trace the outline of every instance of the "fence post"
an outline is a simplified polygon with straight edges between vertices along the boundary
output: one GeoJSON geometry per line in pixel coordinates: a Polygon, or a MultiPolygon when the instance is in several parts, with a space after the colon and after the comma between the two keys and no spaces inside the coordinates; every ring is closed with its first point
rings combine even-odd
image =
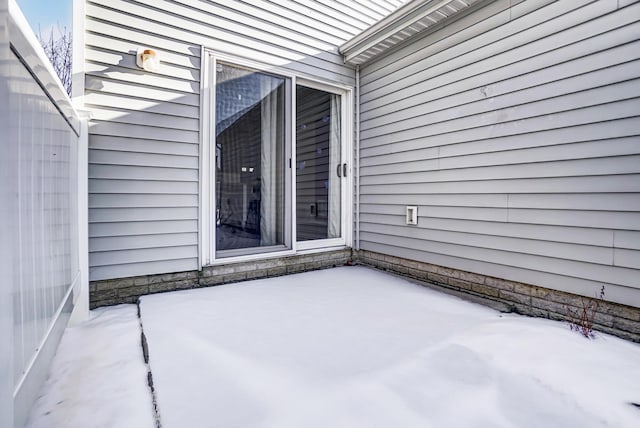
{"type": "Polygon", "coordinates": [[[88,250],[88,127],[89,113],[80,111],[80,134],[77,147],[78,152],[77,159],[77,176],[78,242],[78,252],[79,260],[80,280],[77,288],[74,292],[74,308],[68,325],[75,325],[88,319],[89,317],[89,293],[88,250]]]}

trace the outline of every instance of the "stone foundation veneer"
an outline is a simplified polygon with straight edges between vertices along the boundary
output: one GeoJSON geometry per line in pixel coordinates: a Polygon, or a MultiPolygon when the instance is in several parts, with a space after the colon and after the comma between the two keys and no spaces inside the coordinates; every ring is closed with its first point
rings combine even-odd
{"type": "Polygon", "coordinates": [[[290,256],[245,262],[232,263],[205,267],[200,271],[192,271],[162,274],[148,275],[90,282],[90,309],[125,303],[136,303],[140,296],[155,293],[197,288],[236,282],[247,280],[277,276],[345,265],[351,258],[352,253],[351,249],[340,250],[290,256]]]}
{"type": "MultiPolygon", "coordinates": [[[[356,251],[346,249],[341,250],[203,267],[203,271],[193,271],[142,276],[90,282],[90,308],[135,302],[143,295],[176,290],[190,289],[341,266],[351,262],[372,267],[411,278],[425,285],[464,297],[506,312],[514,312],[531,316],[567,321],[566,308],[581,309],[586,297],[536,286],[449,268],[364,250],[356,251]]],[[[600,300],[595,318],[594,329],[640,343],[640,308],[600,300]]]]}
{"type": "MultiPolygon", "coordinates": [[[[476,296],[476,301],[506,312],[514,312],[525,315],[563,321],[568,321],[566,307],[576,310],[582,309],[583,305],[589,298],[573,294],[522,283],[449,268],[368,251],[362,250],[354,253],[354,258],[359,264],[366,265],[414,279],[422,283],[433,284],[462,296],[476,296]]],[[[640,308],[633,307],[605,301],[599,301],[594,324],[594,329],[636,342],[640,342],[640,308]]]]}

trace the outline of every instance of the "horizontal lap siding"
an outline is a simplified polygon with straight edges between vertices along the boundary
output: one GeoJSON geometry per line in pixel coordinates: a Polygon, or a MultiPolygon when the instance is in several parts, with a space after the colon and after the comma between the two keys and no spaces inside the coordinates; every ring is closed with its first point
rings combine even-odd
{"type": "Polygon", "coordinates": [[[196,269],[198,264],[199,175],[201,47],[205,46],[219,52],[262,62],[308,76],[349,85],[354,84],[354,71],[344,63],[337,51],[338,46],[395,9],[402,2],[397,0],[346,1],[324,0],[314,2],[281,0],[231,1],[176,0],[90,0],[85,3],[86,14],[85,47],[85,106],[91,111],[89,165],[90,279],[95,280],[196,269]],[[141,46],[159,50],[162,64],[158,73],[143,72],[136,67],[135,52],[141,46]]]}
{"type": "Polygon", "coordinates": [[[525,1],[509,9],[508,2],[496,2],[490,15],[483,9],[408,45],[362,68],[360,214],[361,248],[590,296],[605,283],[608,299],[640,307],[640,42],[640,3],[603,0],[578,2],[525,1]],[[405,205],[418,205],[418,227],[405,226],[405,205]]]}

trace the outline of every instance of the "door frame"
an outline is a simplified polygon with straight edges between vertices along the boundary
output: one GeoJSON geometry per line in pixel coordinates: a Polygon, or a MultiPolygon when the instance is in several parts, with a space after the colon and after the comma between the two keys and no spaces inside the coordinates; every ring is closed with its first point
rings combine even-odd
{"type": "MultiPolygon", "coordinates": [[[[348,156],[350,152],[347,147],[349,142],[350,129],[349,125],[351,121],[347,120],[351,116],[351,112],[348,110],[350,105],[349,91],[345,89],[321,82],[310,80],[303,78],[296,78],[293,97],[294,102],[293,109],[294,114],[293,119],[297,122],[296,90],[298,85],[338,95],[340,95],[341,123],[341,146],[340,150],[342,163],[347,163],[346,177],[340,180],[341,186],[341,236],[337,238],[333,238],[303,241],[300,242],[296,241],[297,231],[297,216],[293,217],[293,238],[296,243],[296,249],[300,251],[324,248],[338,247],[347,245],[347,223],[351,223],[347,213],[348,194],[351,188],[350,183],[353,159],[348,156]]],[[[293,197],[292,202],[295,214],[297,203],[296,179],[295,167],[292,172],[294,177],[293,186],[293,197]]],[[[292,149],[293,156],[292,160],[294,166],[298,164],[294,161],[297,155],[297,143],[296,134],[293,134],[292,149]]]]}
{"type": "Polygon", "coordinates": [[[200,138],[199,193],[199,210],[198,227],[199,235],[198,268],[205,266],[288,256],[292,255],[340,249],[352,246],[353,236],[353,175],[354,169],[353,144],[353,134],[354,118],[353,112],[354,88],[344,84],[325,80],[279,67],[216,52],[212,49],[203,47],[201,53],[200,138]],[[290,248],[280,249],[273,251],[256,249],[254,253],[235,256],[216,257],[215,220],[215,198],[213,194],[215,188],[215,124],[206,119],[215,116],[215,69],[218,61],[290,79],[291,90],[287,97],[285,107],[291,138],[286,143],[285,151],[290,155],[291,167],[285,174],[287,178],[285,205],[287,212],[286,219],[290,224],[284,226],[290,230],[290,248]],[[342,146],[341,150],[343,162],[347,164],[347,175],[342,181],[341,204],[342,237],[338,238],[296,242],[296,176],[295,172],[296,158],[296,88],[297,84],[341,95],[341,136],[342,146]]]}

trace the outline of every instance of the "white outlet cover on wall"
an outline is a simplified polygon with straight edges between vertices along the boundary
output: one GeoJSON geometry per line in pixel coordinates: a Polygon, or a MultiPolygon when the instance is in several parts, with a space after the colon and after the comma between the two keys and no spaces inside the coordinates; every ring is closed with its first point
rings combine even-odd
{"type": "Polygon", "coordinates": [[[406,224],[409,225],[417,225],[418,223],[418,210],[417,206],[406,206],[406,224]]]}

